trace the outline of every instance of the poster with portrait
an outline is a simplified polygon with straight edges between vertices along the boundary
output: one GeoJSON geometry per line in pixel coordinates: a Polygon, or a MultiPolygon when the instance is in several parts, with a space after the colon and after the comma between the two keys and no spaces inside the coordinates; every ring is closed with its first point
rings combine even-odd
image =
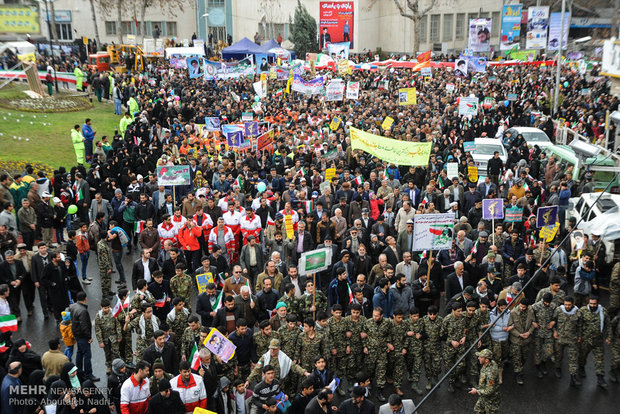
{"type": "Polygon", "coordinates": [[[349,46],[353,49],[354,45],[354,1],[319,1],[319,47],[322,49],[327,49],[329,43],[335,43],[350,42],[349,46]]]}
{"type": "Polygon", "coordinates": [[[332,59],[336,61],[340,59],[349,59],[350,42],[342,42],[340,43],[332,43],[327,45],[328,54],[332,59]]]}
{"type": "Polygon", "coordinates": [[[416,214],[414,217],[414,244],[413,251],[436,250],[452,249],[452,245],[454,230],[454,213],[445,213],[443,214],[416,214]]]}
{"type": "Polygon", "coordinates": [[[564,19],[564,26],[562,31],[562,12],[555,12],[551,14],[549,21],[548,46],[548,50],[558,50],[560,45],[560,37],[562,40],[562,48],[566,50],[568,39],[569,30],[570,24],[570,12],[565,12],[564,19]]]}
{"type": "Polygon", "coordinates": [[[469,26],[469,34],[468,49],[474,52],[486,52],[490,51],[491,28],[492,18],[477,18],[475,19],[470,19],[469,26]]]}
{"type": "Polygon", "coordinates": [[[500,43],[500,50],[511,50],[516,44],[518,48],[520,40],[520,30],[521,26],[522,4],[515,4],[513,5],[507,5],[503,6],[501,26],[500,43]]]}
{"type": "Polygon", "coordinates": [[[235,354],[236,346],[218,330],[215,328],[211,328],[211,330],[207,336],[204,342],[205,347],[211,351],[214,354],[220,358],[223,362],[227,363],[235,354]]]}
{"type": "Polygon", "coordinates": [[[547,32],[549,20],[549,6],[542,6],[538,7],[528,7],[528,16],[526,40],[526,49],[544,49],[547,44],[547,32]]]}
{"type": "Polygon", "coordinates": [[[478,111],[479,103],[479,97],[460,97],[458,106],[459,110],[459,116],[476,116],[478,111]]]}
{"type": "Polygon", "coordinates": [[[186,57],[186,65],[188,70],[189,78],[192,79],[202,77],[204,72],[202,67],[203,63],[202,62],[202,58],[195,56],[191,57],[186,57]]]}
{"type": "Polygon", "coordinates": [[[269,73],[270,69],[270,65],[268,60],[268,56],[265,54],[256,54],[255,56],[256,68],[256,73],[258,74],[265,73],[269,73]]]}
{"type": "Polygon", "coordinates": [[[220,119],[217,117],[206,117],[205,120],[205,124],[208,131],[220,131],[220,119]]]}

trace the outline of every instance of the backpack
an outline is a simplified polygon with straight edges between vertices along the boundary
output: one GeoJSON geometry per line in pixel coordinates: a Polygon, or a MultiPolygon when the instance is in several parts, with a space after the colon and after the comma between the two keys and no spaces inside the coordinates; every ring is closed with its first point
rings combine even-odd
{"type": "Polygon", "coordinates": [[[121,227],[115,226],[111,231],[112,233],[116,233],[122,246],[123,247],[127,247],[126,246],[130,240],[126,232],[121,227]]]}

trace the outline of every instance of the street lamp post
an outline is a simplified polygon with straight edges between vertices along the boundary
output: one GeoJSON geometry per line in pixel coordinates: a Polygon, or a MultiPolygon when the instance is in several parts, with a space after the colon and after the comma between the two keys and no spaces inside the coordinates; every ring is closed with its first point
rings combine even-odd
{"type": "Polygon", "coordinates": [[[557,117],[559,102],[559,88],[561,69],[562,50],[563,44],[564,34],[565,16],[565,12],[566,0],[562,0],[561,13],[561,23],[560,38],[557,59],[557,63],[555,85],[554,100],[553,115],[557,117]]]}
{"type": "Polygon", "coordinates": [[[36,0],[39,2],[45,2],[46,17],[48,32],[49,40],[50,56],[52,64],[52,68],[54,73],[55,85],[56,92],[58,93],[59,91],[57,76],[57,72],[54,65],[53,50],[52,39],[52,35],[51,20],[49,12],[48,3],[54,0],[36,0]]]}

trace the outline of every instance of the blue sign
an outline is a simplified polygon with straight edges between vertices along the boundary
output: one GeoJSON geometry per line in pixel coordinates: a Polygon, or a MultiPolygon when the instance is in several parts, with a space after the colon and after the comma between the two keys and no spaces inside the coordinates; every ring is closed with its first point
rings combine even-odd
{"type": "Polygon", "coordinates": [[[545,226],[554,226],[557,221],[558,215],[558,205],[543,207],[538,208],[537,212],[537,216],[536,225],[539,229],[545,226]]]}

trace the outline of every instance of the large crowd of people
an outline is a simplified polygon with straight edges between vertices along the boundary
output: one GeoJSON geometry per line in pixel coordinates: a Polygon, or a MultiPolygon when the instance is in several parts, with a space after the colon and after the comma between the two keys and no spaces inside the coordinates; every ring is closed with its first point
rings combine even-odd
{"type": "MultiPolygon", "coordinates": [[[[475,349],[452,371],[445,386],[451,394],[459,387],[479,396],[475,412],[499,412],[503,378],[510,372],[518,384],[537,379],[526,378],[522,367],[532,359],[538,379],[552,374],[578,388],[591,352],[599,387],[608,388],[606,377],[617,384],[620,366],[620,267],[608,261],[602,232],[591,232],[580,247],[561,242],[577,223],[569,217],[549,243],[530,219],[541,206],[557,205],[564,219],[569,198],[593,191],[591,173],[575,176],[573,168],[505,132],[512,126],[537,126],[553,140],[557,118],[594,143],[602,137],[606,111],[619,107],[605,79],[594,70],[586,75],[569,66],[563,67],[560,112],[552,117],[553,68],[542,65],[489,66],[484,74],[458,78],[450,68],[434,68],[430,79],[408,69],[356,70],[344,78],[361,83],[359,99],[332,102],[286,90],[286,81],[270,81],[268,96],[256,100],[252,78],[217,80],[189,79],[185,70],[150,65],[144,73],[94,74],[104,81],[88,86],[96,96],[115,101],[115,112],[122,115],[117,131],[97,131],[97,117],[69,125],[77,165],[59,168],[50,178],[28,166],[22,175],[0,175],[0,315],[15,315],[18,326],[23,318],[55,318],[59,338],[49,338],[49,350],[41,358],[9,329],[0,336],[2,413],[40,412],[42,400],[53,403],[61,413],[184,413],[200,407],[219,413],[271,413],[290,403],[287,413],[376,412],[374,401],[385,405],[378,412],[413,412],[413,398],[431,389],[473,343],[475,349]],[[433,143],[428,166],[396,165],[351,148],[350,127],[398,140],[433,143]],[[436,212],[455,214],[453,248],[434,252],[415,251],[414,216],[436,212]],[[249,111],[259,124],[259,135],[273,130],[273,144],[261,150],[229,148],[220,132],[203,133],[201,126],[214,116],[224,124],[239,124],[249,111]],[[505,164],[496,154],[479,180],[467,171],[474,161],[463,144],[484,136],[512,141],[505,164]],[[482,220],[482,199],[503,198],[506,207],[523,207],[522,221],[482,220]],[[330,248],[333,260],[327,269],[311,275],[300,275],[300,255],[317,248],[330,248]],[[189,185],[158,186],[157,167],[189,166],[189,185]],[[13,384],[45,385],[48,394],[29,396],[29,404],[8,404],[13,384]],[[237,348],[229,361],[204,345],[213,327],[237,348]],[[473,117],[458,116],[457,97],[494,98],[473,117]],[[108,392],[98,390],[106,381],[96,377],[91,364],[91,346],[104,349],[108,392]],[[399,107],[398,88],[417,87],[417,105],[399,107]],[[601,283],[609,285],[610,307],[600,304],[601,283]],[[448,177],[446,163],[458,162],[458,175],[448,177]],[[605,372],[604,353],[612,351],[611,371],[605,372]],[[199,287],[194,276],[207,274],[210,279],[199,287]],[[380,126],[387,115],[395,120],[388,130],[380,126]],[[335,131],[329,128],[335,116],[343,120],[335,131]],[[127,254],[133,262],[131,272],[122,265],[127,254]],[[335,177],[325,181],[326,170],[335,168],[335,177]],[[100,303],[87,302],[100,289],[100,303]],[[38,292],[41,314],[33,307],[38,292]],[[568,358],[568,372],[563,371],[562,358],[568,358]]],[[[331,68],[318,72],[336,78],[331,68]]]]}

